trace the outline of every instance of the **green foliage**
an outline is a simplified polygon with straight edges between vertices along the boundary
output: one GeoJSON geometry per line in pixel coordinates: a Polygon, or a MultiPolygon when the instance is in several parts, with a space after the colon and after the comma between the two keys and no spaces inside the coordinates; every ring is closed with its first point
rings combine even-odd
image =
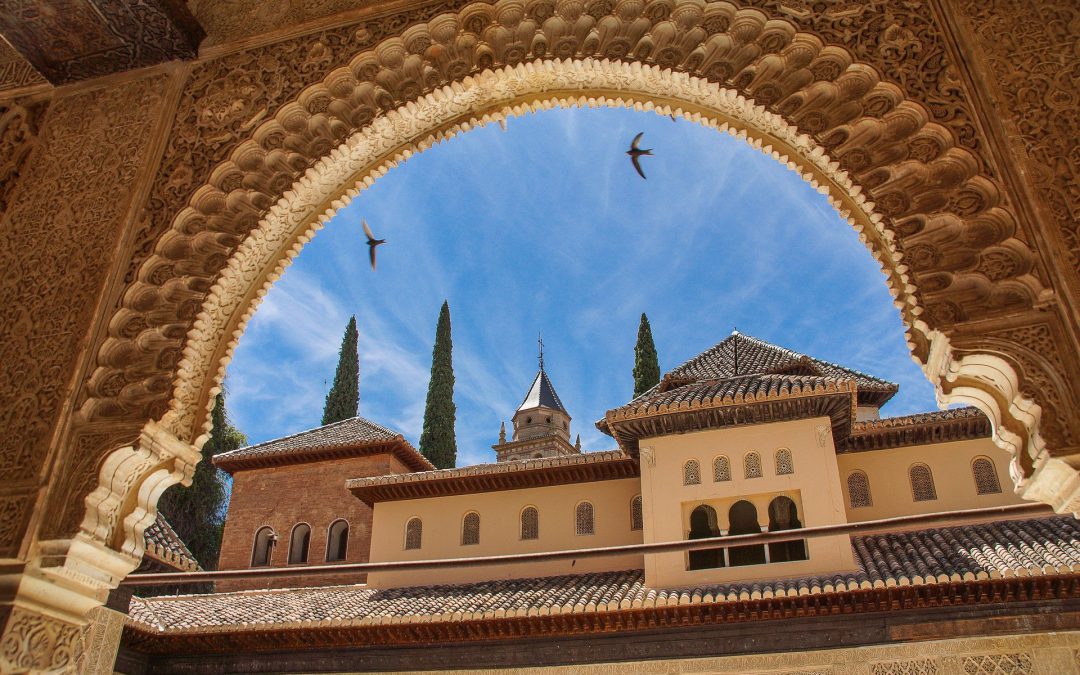
{"type": "Polygon", "coordinates": [[[322,420],[323,425],[355,417],[358,413],[359,387],[359,367],[357,347],[358,335],[355,316],[353,316],[346,327],[339,355],[339,359],[332,387],[327,395],[322,420]]]}
{"type": "Polygon", "coordinates": [[[453,400],[454,376],[452,361],[452,347],[450,313],[448,303],[444,301],[438,321],[432,359],[431,377],[427,396],[423,427],[420,439],[420,452],[439,469],[456,467],[456,450],[455,427],[456,407],[453,400]]]}
{"type": "Polygon", "coordinates": [[[634,397],[639,396],[660,382],[660,371],[657,352],[654,343],[649,322],[645,313],[642,312],[635,349],[635,363],[633,371],[634,383],[634,397]]]}
{"type": "Polygon", "coordinates": [[[229,423],[225,408],[224,393],[218,393],[211,416],[213,426],[209,439],[202,448],[202,458],[196,466],[191,486],[186,488],[178,484],[167,489],[160,498],[158,508],[203,568],[209,570],[216,569],[220,547],[228,492],[225,475],[212,464],[212,456],[241,447],[247,443],[245,435],[229,423]]]}

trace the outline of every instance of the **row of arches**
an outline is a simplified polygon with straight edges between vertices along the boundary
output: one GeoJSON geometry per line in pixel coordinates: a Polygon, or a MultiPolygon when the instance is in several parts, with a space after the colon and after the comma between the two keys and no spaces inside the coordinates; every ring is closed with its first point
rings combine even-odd
{"type": "MultiPolygon", "coordinates": [[[[347,556],[349,532],[349,524],[345,519],[339,519],[330,524],[327,530],[327,542],[325,556],[326,562],[336,562],[345,560],[347,556]]],[[[278,535],[271,526],[263,526],[257,530],[254,538],[251,562],[252,567],[268,566],[272,564],[273,550],[278,540],[278,535]]],[[[309,524],[301,522],[293,527],[290,534],[287,561],[290,565],[307,563],[309,559],[311,528],[309,524]]]]}
{"type": "MultiPolygon", "coordinates": [[[[524,541],[540,539],[540,511],[537,506],[529,505],[522,508],[519,515],[519,539],[524,541]]],[[[595,535],[595,509],[592,502],[585,500],[576,504],[574,512],[574,524],[575,534],[579,536],[595,535]]],[[[462,546],[476,545],[480,543],[481,516],[477,511],[469,511],[462,518],[461,525],[460,542],[462,546]]],[[[423,544],[423,520],[418,516],[414,516],[406,522],[404,536],[404,550],[420,550],[423,544]]],[[[642,495],[636,495],[631,499],[629,513],[631,530],[643,530],[642,495]]]]}
{"type": "MultiPolygon", "coordinates": [[[[745,479],[759,478],[763,477],[763,470],[761,456],[755,451],[750,451],[743,456],[743,475],[745,479]]],[[[790,475],[794,473],[794,463],[791,451],[786,448],[780,448],[775,452],[774,461],[776,475],[790,475]]],[[[731,462],[727,456],[721,455],[713,459],[713,482],[726,482],[732,480],[731,462]]],[[[700,463],[695,459],[690,459],[683,465],[683,485],[696,485],[702,483],[700,463]]]]}
{"type": "MultiPolygon", "coordinates": [[[[914,502],[938,500],[938,495],[931,468],[926,463],[915,463],[909,467],[908,472],[910,491],[914,502]]],[[[1000,494],[1002,491],[995,464],[991,458],[981,456],[973,459],[970,466],[977,495],[1000,494]]],[[[863,508],[873,506],[873,498],[868,475],[863,470],[854,470],[847,477],[848,499],[849,508],[863,508]]]]}
{"type": "MultiPolygon", "coordinates": [[[[794,561],[808,559],[805,540],[796,539],[760,545],[735,546],[689,551],[687,558],[687,570],[693,570],[794,561]]],[[[739,500],[732,504],[728,511],[728,530],[723,532],[719,526],[716,511],[712,506],[701,504],[690,513],[690,529],[686,536],[689,540],[760,533],[762,529],[758,519],[757,507],[748,500],[739,500]]],[[[771,501],[768,508],[768,532],[799,529],[803,527],[795,502],[787,496],[778,496],[771,501]]]]}

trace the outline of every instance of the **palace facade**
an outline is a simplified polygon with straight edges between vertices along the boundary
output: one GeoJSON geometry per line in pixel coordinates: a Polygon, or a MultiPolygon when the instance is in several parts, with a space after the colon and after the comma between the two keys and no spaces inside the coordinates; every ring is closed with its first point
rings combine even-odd
{"type": "MultiPolygon", "coordinates": [[[[289,575],[220,582],[216,594],[132,599],[118,668],[123,672],[286,668],[291,663],[315,670],[507,667],[697,657],[736,672],[769,655],[838,667],[877,655],[886,672],[925,672],[891,668],[911,640],[935,641],[933,649],[987,655],[981,641],[1007,632],[1020,644],[1080,644],[1080,635],[1070,630],[1080,566],[1080,529],[1073,519],[1021,501],[1010,488],[1007,457],[990,442],[990,422],[972,407],[883,419],[879,410],[897,391],[896,384],[736,333],[666,374],[657,386],[595,422],[617,447],[604,452],[583,452],[571,438],[571,419],[542,366],[513,420],[512,437],[500,430],[495,463],[436,471],[398,434],[359,417],[222,455],[214,461],[233,475],[233,495],[223,543],[222,569],[287,568],[289,575]],[[359,562],[440,561],[457,563],[421,569],[394,568],[305,577],[304,567],[359,562]],[[711,538],[716,545],[692,550],[629,550],[598,556],[598,548],[675,542],[711,538]],[[846,525],[935,513],[932,524],[877,524],[864,534],[846,525]],[[726,545],[723,538],[763,532],[791,533],[764,543],[726,545]],[[559,556],[485,564],[471,559],[554,552],[559,556]],[[498,648],[476,657],[476,641],[498,648]],[[836,526],[823,536],[800,529],[836,526]]],[[[1035,672],[1018,668],[977,672],[1035,672]]]]}

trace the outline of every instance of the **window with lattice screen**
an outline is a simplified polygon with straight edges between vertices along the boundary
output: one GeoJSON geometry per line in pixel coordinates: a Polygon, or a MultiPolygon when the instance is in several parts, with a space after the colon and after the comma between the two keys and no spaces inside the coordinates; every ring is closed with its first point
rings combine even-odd
{"type": "Polygon", "coordinates": [[[1000,484],[993,461],[985,457],[978,457],[972,463],[972,470],[977,490],[977,494],[997,494],[1002,492],[1000,484]]]}
{"type": "Polygon", "coordinates": [[[855,471],[848,475],[847,481],[849,504],[850,508],[859,508],[872,506],[872,499],[868,477],[863,471],[855,471]]]}
{"type": "Polygon", "coordinates": [[[478,513],[474,512],[470,512],[463,517],[461,545],[477,545],[480,541],[480,517],[478,513]]]}
{"type": "Polygon", "coordinates": [[[713,461],[713,478],[714,482],[724,482],[732,480],[730,460],[725,456],[718,456],[713,461]]]}
{"type": "Polygon", "coordinates": [[[760,455],[756,452],[750,452],[745,455],[744,460],[744,477],[748,479],[762,477],[762,467],[760,455]]]}
{"type": "Polygon", "coordinates": [[[683,471],[683,485],[695,485],[700,484],[700,467],[698,461],[691,459],[684,464],[683,471]]]}
{"type": "Polygon", "coordinates": [[[929,501],[937,499],[936,490],[930,468],[924,464],[915,464],[909,470],[909,476],[911,485],[911,489],[914,501],[929,501]]]}
{"type": "Polygon", "coordinates": [[[776,475],[789,475],[794,473],[793,460],[791,451],[786,448],[782,448],[776,451],[775,458],[775,465],[776,475]]]}
{"type": "Polygon", "coordinates": [[[643,530],[643,522],[642,499],[641,495],[637,495],[632,499],[630,512],[631,530],[643,530]]]}
{"type": "Polygon", "coordinates": [[[411,550],[420,549],[422,546],[422,520],[419,518],[412,518],[406,523],[405,534],[405,550],[411,550]]]}
{"type": "Polygon", "coordinates": [[[522,540],[533,540],[538,539],[538,531],[539,527],[538,520],[538,510],[534,507],[529,506],[522,510],[520,517],[520,535],[522,540]]]}
{"type": "Polygon", "coordinates": [[[575,513],[575,527],[577,535],[594,535],[594,512],[593,505],[589,502],[585,501],[578,504],[575,513]]]}

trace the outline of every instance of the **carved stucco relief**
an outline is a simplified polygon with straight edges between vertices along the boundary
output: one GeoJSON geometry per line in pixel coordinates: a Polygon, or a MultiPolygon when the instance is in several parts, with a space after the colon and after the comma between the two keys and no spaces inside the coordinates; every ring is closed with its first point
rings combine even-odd
{"type": "MultiPolygon", "coordinates": [[[[963,146],[967,137],[932,121],[966,119],[961,101],[946,114],[905,100],[903,90],[880,80],[875,71],[855,62],[848,50],[824,46],[816,36],[797,32],[788,17],[808,13],[785,5],[781,20],[725,3],[657,0],[625,3],[616,11],[603,2],[583,5],[536,0],[523,7],[513,3],[470,5],[458,15],[442,14],[371,50],[370,45],[414,20],[408,13],[332,30],[198,64],[185,95],[126,277],[131,284],[113,321],[113,340],[102,347],[99,368],[84,388],[83,412],[96,419],[133,413],[135,402],[145,417],[159,417],[167,402],[152,381],[135,382],[120,371],[115,349],[133,336],[154,334],[154,351],[127,350],[142,365],[159,358],[166,367],[179,362],[183,336],[225,261],[294,180],[351,133],[393,108],[480,68],[518,63],[532,56],[582,58],[587,54],[650,63],[694,73],[732,88],[780,114],[814,138],[868,191],[907,251],[905,265],[912,270],[932,323],[943,328],[979,315],[1031,306],[1043,290],[1030,248],[1016,237],[1016,224],[995,183],[982,173],[986,163],[963,146]],[[196,204],[203,215],[178,222],[185,203],[196,204]],[[158,307],[153,318],[132,309],[134,303],[158,307]],[[124,396],[108,394],[120,386],[124,396]]],[[[924,55],[923,49],[893,43],[909,33],[870,21],[891,37],[873,47],[880,59],[896,61],[907,54],[924,55]]],[[[860,34],[850,13],[833,28],[857,43],[860,34]]],[[[932,64],[941,63],[940,50],[930,50],[932,64]]]]}
{"type": "MultiPolygon", "coordinates": [[[[0,501],[6,510],[28,513],[24,504],[36,497],[50,441],[88,331],[120,237],[135,178],[145,161],[145,152],[165,86],[164,75],[54,100],[43,118],[36,152],[19,166],[20,181],[0,224],[0,252],[6,264],[0,279],[0,325],[4,325],[4,339],[0,341],[0,395],[6,402],[0,409],[0,428],[5,429],[0,445],[0,501]]],[[[0,527],[0,555],[14,555],[23,528],[0,527]]]]}
{"type": "Polygon", "coordinates": [[[7,209],[11,195],[20,178],[20,174],[32,150],[36,147],[42,118],[47,107],[47,101],[30,101],[11,100],[0,102],[0,218],[7,209]]]}
{"type": "Polygon", "coordinates": [[[965,0],[959,4],[991,69],[1005,116],[1009,120],[1032,172],[1028,180],[1041,197],[1067,248],[1068,266],[1080,277],[1080,155],[1076,151],[1080,125],[1080,61],[1077,57],[1076,44],[1080,21],[1080,5],[1070,0],[1044,0],[1034,3],[1021,0],[965,0]]]}

